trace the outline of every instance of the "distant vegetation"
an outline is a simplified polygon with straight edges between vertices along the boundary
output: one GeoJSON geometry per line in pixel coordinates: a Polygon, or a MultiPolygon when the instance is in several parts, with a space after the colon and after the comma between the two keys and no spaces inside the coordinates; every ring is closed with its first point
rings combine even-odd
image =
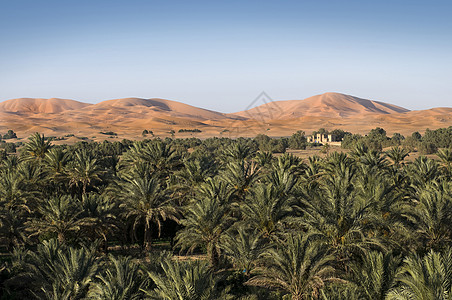
{"type": "Polygon", "coordinates": [[[181,133],[189,132],[196,133],[202,132],[201,130],[197,129],[179,129],[178,132],[181,133]]]}
{"type": "Polygon", "coordinates": [[[1,138],[6,139],[8,139],[17,138],[17,137],[16,133],[12,130],[8,130],[8,132],[2,136],[0,134],[0,141],[1,139],[1,138]]]}
{"type": "Polygon", "coordinates": [[[110,131],[106,132],[100,132],[101,134],[113,136],[117,136],[117,133],[110,131]]]}
{"type": "Polygon", "coordinates": [[[418,150],[422,154],[432,154],[437,152],[438,148],[452,148],[452,125],[451,127],[434,130],[427,129],[423,137],[419,132],[415,132],[410,136],[406,137],[396,132],[392,137],[388,137],[385,130],[381,128],[372,129],[368,134],[364,136],[357,134],[346,134],[343,139],[341,147],[351,149],[361,144],[372,150],[380,150],[383,148],[394,146],[402,146],[410,151],[418,150]]]}
{"type": "Polygon", "coordinates": [[[15,153],[16,151],[16,144],[14,143],[4,142],[0,142],[0,149],[5,149],[3,150],[7,153],[15,153]]]}
{"type": "Polygon", "coordinates": [[[321,134],[331,134],[336,136],[337,140],[342,141],[345,136],[347,135],[351,135],[351,133],[340,129],[335,129],[331,131],[329,131],[323,128],[321,128],[318,130],[313,132],[312,135],[321,134]]]}
{"type": "Polygon", "coordinates": [[[93,142],[80,141],[72,145],[53,145],[49,139],[36,132],[14,154],[0,149],[0,299],[326,299],[448,299],[452,288],[452,143],[450,127],[406,137],[396,134],[388,138],[384,129],[376,128],[364,136],[345,133],[343,145],[349,153],[336,152],[333,146],[322,146],[323,157],[312,156],[304,160],[286,152],[290,149],[310,149],[303,131],[298,131],[290,137],[274,139],[262,134],[254,138],[157,139],[93,142]],[[408,162],[408,145],[423,152],[423,145],[433,144],[437,150],[437,160],[422,156],[408,162]]]}
{"type": "Polygon", "coordinates": [[[149,134],[152,136],[154,136],[154,135],[153,131],[149,130],[145,130],[147,129],[143,130],[142,135],[143,136],[145,136],[149,134]]]}

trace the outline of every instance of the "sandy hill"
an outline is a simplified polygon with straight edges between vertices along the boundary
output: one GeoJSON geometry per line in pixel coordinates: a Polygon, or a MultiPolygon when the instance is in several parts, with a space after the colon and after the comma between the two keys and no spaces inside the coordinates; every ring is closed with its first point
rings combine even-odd
{"type": "Polygon", "coordinates": [[[123,113],[135,113],[151,115],[155,117],[160,117],[165,115],[180,118],[187,118],[199,120],[216,120],[230,118],[225,114],[209,110],[196,107],[175,101],[155,98],[150,99],[132,98],[126,98],[122,99],[117,99],[104,101],[89,107],[88,111],[94,112],[107,111],[120,111],[123,113]]]}
{"type": "Polygon", "coordinates": [[[130,98],[107,100],[93,105],[72,100],[58,99],[42,99],[24,98],[5,101],[0,104],[0,133],[4,133],[9,129],[13,129],[21,137],[26,137],[36,131],[47,135],[58,136],[73,134],[79,137],[87,137],[93,140],[118,139],[139,139],[144,129],[152,130],[156,136],[163,137],[170,136],[173,129],[176,133],[176,137],[186,137],[195,136],[200,138],[213,136],[236,137],[253,137],[261,133],[271,136],[289,136],[297,130],[303,130],[308,134],[322,127],[330,130],[338,128],[357,133],[363,134],[378,126],[386,129],[389,135],[396,132],[406,135],[416,131],[422,132],[427,128],[433,129],[452,126],[452,108],[435,108],[427,110],[413,111],[391,104],[335,93],[327,93],[302,100],[276,101],[234,114],[226,114],[196,107],[175,101],[154,98],[150,99],[130,98]],[[108,136],[105,132],[116,132],[115,136],[108,136]],[[193,132],[192,129],[198,129],[202,132],[193,132]]]}
{"type": "Polygon", "coordinates": [[[68,110],[74,110],[83,108],[92,104],[84,103],[72,100],[64,99],[53,98],[49,99],[33,98],[19,98],[5,101],[0,103],[0,111],[3,112],[26,113],[59,113],[68,110]]]}
{"type": "Polygon", "coordinates": [[[397,106],[382,102],[364,99],[348,95],[337,93],[326,93],[301,100],[277,101],[264,104],[248,110],[235,113],[235,115],[252,118],[261,118],[266,120],[283,119],[289,119],[307,116],[337,117],[341,118],[359,116],[369,114],[387,114],[407,112],[410,110],[397,106]]]}

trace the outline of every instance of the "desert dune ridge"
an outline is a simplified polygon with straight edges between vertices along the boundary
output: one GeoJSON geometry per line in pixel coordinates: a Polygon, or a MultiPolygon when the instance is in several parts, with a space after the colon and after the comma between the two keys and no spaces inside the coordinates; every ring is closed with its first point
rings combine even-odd
{"type": "Polygon", "coordinates": [[[82,135],[93,139],[120,138],[140,138],[143,130],[151,130],[156,136],[199,137],[223,136],[228,137],[247,136],[251,137],[261,133],[271,136],[289,136],[298,129],[309,133],[320,128],[333,129],[339,128],[355,133],[365,133],[376,127],[383,127],[390,133],[397,132],[408,135],[412,132],[451,126],[452,122],[452,108],[434,108],[426,110],[414,111],[381,101],[369,100],[339,93],[325,93],[301,100],[291,100],[270,102],[247,110],[229,114],[196,107],[176,101],[157,98],[126,98],[103,101],[96,104],[85,103],[73,100],[53,98],[49,99],[31,98],[23,98],[7,100],[0,103],[0,133],[12,129],[20,135],[28,135],[36,131],[53,136],[72,134],[82,135]],[[117,136],[111,137],[100,134],[102,132],[116,132],[117,136]],[[197,129],[202,132],[178,132],[182,129],[189,130],[197,129]]]}

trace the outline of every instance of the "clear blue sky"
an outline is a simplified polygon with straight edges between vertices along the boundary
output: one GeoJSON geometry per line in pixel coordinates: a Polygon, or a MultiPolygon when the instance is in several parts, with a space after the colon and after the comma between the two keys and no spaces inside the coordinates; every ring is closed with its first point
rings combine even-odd
{"type": "Polygon", "coordinates": [[[225,112],[241,111],[263,90],[276,100],[301,99],[324,92],[333,91],[393,103],[412,109],[422,109],[440,106],[452,106],[452,1],[384,1],[314,1],[134,1],[66,0],[50,1],[0,0],[0,100],[23,97],[66,98],[95,103],[103,100],[126,97],[158,97],[176,100],[193,105],[225,112]]]}

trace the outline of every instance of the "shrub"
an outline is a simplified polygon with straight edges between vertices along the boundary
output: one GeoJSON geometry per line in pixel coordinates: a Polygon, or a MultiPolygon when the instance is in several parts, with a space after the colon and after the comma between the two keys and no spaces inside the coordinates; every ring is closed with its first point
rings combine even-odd
{"type": "Polygon", "coordinates": [[[340,141],[342,141],[346,135],[351,135],[351,133],[340,129],[334,129],[334,130],[330,132],[330,134],[335,135],[337,140],[340,141]]]}
{"type": "Polygon", "coordinates": [[[8,153],[16,153],[16,145],[13,143],[5,143],[5,152],[8,153]]]}
{"type": "Polygon", "coordinates": [[[182,129],[178,130],[179,133],[190,132],[197,132],[195,133],[203,132],[201,130],[197,129],[182,129]]]}
{"type": "Polygon", "coordinates": [[[142,136],[145,136],[149,134],[152,136],[154,136],[154,135],[153,131],[145,129],[144,131],[143,129],[142,136]]]}
{"type": "Polygon", "coordinates": [[[396,146],[400,145],[403,140],[405,140],[405,138],[402,134],[398,133],[394,133],[390,140],[390,146],[396,146]]]}
{"type": "Polygon", "coordinates": [[[347,149],[353,149],[357,143],[363,140],[363,136],[362,136],[359,134],[352,134],[348,135],[348,134],[344,136],[344,137],[341,144],[341,147],[347,149]]]}
{"type": "Polygon", "coordinates": [[[8,130],[8,131],[4,136],[3,134],[3,139],[6,139],[17,138],[16,132],[15,134],[13,130],[8,130]]]}
{"type": "Polygon", "coordinates": [[[304,131],[297,131],[297,132],[293,134],[289,140],[289,148],[292,149],[306,149],[307,144],[306,140],[305,133],[304,131]]]}
{"type": "Polygon", "coordinates": [[[365,139],[365,144],[368,148],[368,149],[372,150],[381,151],[383,147],[383,142],[380,140],[368,138],[365,139]]]}
{"type": "Polygon", "coordinates": [[[330,150],[330,145],[328,144],[324,144],[321,149],[321,153],[328,154],[330,150]]]}
{"type": "Polygon", "coordinates": [[[318,130],[313,132],[312,135],[314,136],[318,134],[327,134],[329,133],[328,130],[325,129],[325,128],[321,128],[318,130]]]}
{"type": "Polygon", "coordinates": [[[451,148],[452,146],[452,126],[448,127],[450,128],[440,128],[435,130],[431,130],[427,129],[423,137],[422,136],[422,141],[425,142],[434,144],[436,147],[441,148],[451,148]]]}
{"type": "Polygon", "coordinates": [[[420,141],[422,138],[421,134],[418,132],[414,132],[411,137],[415,140],[420,141]]]}
{"type": "Polygon", "coordinates": [[[283,138],[280,139],[272,141],[272,147],[271,151],[274,153],[285,153],[288,145],[288,143],[287,139],[283,138]]]}
{"type": "Polygon", "coordinates": [[[6,160],[7,156],[7,154],[5,150],[0,150],[0,163],[4,160],[6,160]]]}
{"type": "Polygon", "coordinates": [[[117,136],[117,133],[110,131],[106,132],[99,132],[102,134],[106,135],[117,136]]]}
{"type": "Polygon", "coordinates": [[[437,152],[437,147],[434,143],[428,142],[422,141],[424,142],[419,143],[418,149],[420,153],[425,155],[428,154],[433,154],[437,152]]]}
{"type": "Polygon", "coordinates": [[[272,139],[268,136],[264,134],[258,134],[253,140],[257,145],[259,150],[262,151],[272,151],[272,147],[273,147],[272,143],[272,139]]]}
{"type": "Polygon", "coordinates": [[[412,152],[417,148],[420,142],[418,139],[412,136],[408,136],[405,140],[402,141],[401,145],[410,152],[412,152]]]}

